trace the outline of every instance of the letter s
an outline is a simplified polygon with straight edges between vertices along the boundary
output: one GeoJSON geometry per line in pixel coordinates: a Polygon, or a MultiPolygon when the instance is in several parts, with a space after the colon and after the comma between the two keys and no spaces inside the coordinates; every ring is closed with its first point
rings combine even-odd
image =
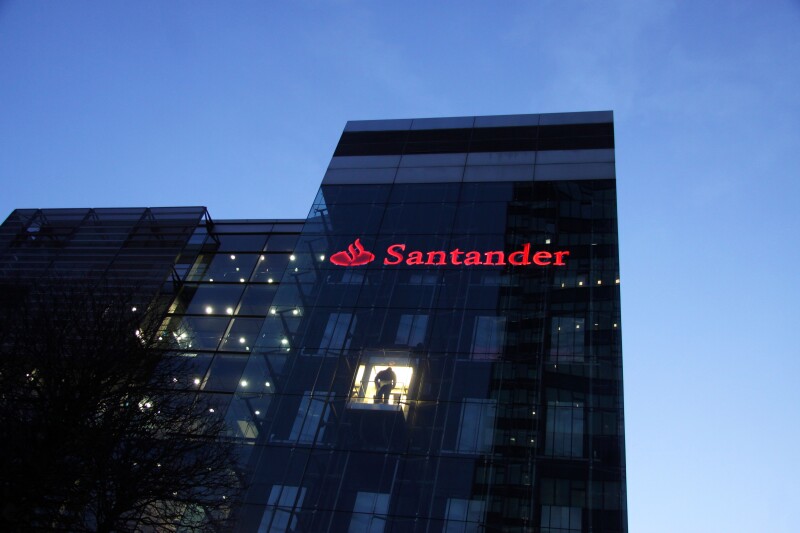
{"type": "Polygon", "coordinates": [[[387,249],[387,255],[388,255],[396,259],[395,261],[390,261],[388,257],[384,258],[383,265],[395,265],[400,264],[403,260],[403,256],[401,251],[405,250],[405,244],[392,244],[387,249]]]}

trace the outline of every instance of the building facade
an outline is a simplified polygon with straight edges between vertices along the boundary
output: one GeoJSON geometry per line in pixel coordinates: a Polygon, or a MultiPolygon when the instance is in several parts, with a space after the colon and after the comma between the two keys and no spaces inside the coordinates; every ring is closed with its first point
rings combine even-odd
{"type": "MultiPolygon", "coordinates": [[[[212,221],[203,209],[173,256],[167,282],[157,293],[167,309],[162,332],[180,341],[178,356],[192,360],[192,374],[181,377],[180,387],[212,397],[215,413],[224,415],[249,484],[236,516],[236,531],[464,532],[505,531],[550,533],[627,532],[619,275],[613,123],[611,112],[348,122],[305,221],[212,221]]],[[[30,212],[16,211],[3,226],[3,265],[12,271],[16,252],[44,235],[30,212]]]]}

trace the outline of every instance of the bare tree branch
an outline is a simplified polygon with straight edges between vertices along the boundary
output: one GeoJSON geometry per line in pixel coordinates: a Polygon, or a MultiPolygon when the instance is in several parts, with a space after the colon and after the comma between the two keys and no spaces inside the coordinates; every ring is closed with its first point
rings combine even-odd
{"type": "Polygon", "coordinates": [[[240,488],[231,444],[225,440],[225,422],[184,384],[189,371],[185,357],[168,357],[172,340],[159,334],[160,313],[136,302],[135,291],[89,289],[79,284],[50,283],[32,288],[27,295],[0,309],[0,455],[3,497],[0,531],[62,530],[69,531],[209,531],[223,527],[240,488]]]}

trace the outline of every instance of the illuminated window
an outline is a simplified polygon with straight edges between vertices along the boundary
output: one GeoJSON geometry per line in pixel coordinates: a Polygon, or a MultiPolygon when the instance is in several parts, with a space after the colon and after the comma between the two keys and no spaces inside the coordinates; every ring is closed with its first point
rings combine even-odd
{"type": "Polygon", "coordinates": [[[258,533],[285,533],[291,531],[296,531],[297,521],[295,509],[301,506],[307,489],[303,487],[275,485],[271,489],[268,502],[258,529],[258,533]]]}
{"type": "Polygon", "coordinates": [[[364,356],[358,368],[348,404],[350,408],[376,410],[401,411],[407,415],[408,397],[414,373],[414,369],[408,357],[364,356]]]}

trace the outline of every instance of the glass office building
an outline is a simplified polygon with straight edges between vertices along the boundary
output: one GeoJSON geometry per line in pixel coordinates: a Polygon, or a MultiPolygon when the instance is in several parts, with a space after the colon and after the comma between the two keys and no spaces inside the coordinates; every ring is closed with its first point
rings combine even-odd
{"type": "MultiPolygon", "coordinates": [[[[163,332],[180,340],[180,351],[169,356],[191,358],[193,374],[182,377],[180,387],[211,397],[217,414],[223,412],[249,485],[236,514],[236,531],[462,532],[499,531],[550,533],[627,532],[620,309],[613,124],[611,112],[348,122],[306,220],[213,221],[202,207],[172,255],[169,271],[151,274],[160,285],[152,298],[165,304],[163,332]]],[[[43,227],[31,211],[18,210],[3,224],[0,240],[5,280],[24,249],[42,257],[43,227]]]]}

